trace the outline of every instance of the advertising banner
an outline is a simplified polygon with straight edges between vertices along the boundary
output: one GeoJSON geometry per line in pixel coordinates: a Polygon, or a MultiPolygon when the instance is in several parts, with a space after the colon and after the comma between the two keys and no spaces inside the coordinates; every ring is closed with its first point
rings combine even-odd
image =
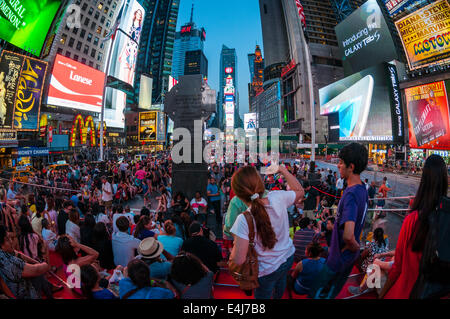
{"type": "Polygon", "coordinates": [[[399,13],[403,11],[411,12],[421,5],[428,3],[429,3],[433,0],[384,0],[385,5],[391,17],[393,17],[399,13]]]}
{"type": "Polygon", "coordinates": [[[442,64],[450,62],[450,6],[447,0],[440,0],[421,9],[395,22],[396,27],[401,38],[408,61],[410,69],[413,70],[435,64],[442,64]]]}
{"type": "Polygon", "coordinates": [[[319,90],[320,102],[320,114],[330,116],[328,121],[332,123],[329,134],[331,142],[364,141],[382,143],[404,142],[403,114],[397,75],[395,71],[395,67],[387,63],[383,63],[379,65],[354,74],[319,90]],[[332,138],[339,136],[338,140],[332,138]]]}
{"type": "Polygon", "coordinates": [[[138,139],[141,143],[143,141],[146,142],[153,142],[157,140],[157,114],[156,110],[151,112],[143,112],[139,113],[139,132],[138,139]]]}
{"type": "Polygon", "coordinates": [[[101,113],[103,89],[105,82],[105,73],[63,56],[57,55],[55,59],[48,95],[47,104],[72,108],[101,113]]]}
{"type": "Polygon", "coordinates": [[[234,114],[235,110],[235,106],[234,102],[226,102],[225,105],[225,113],[228,114],[234,114]]]}
{"type": "Polygon", "coordinates": [[[256,113],[245,113],[244,116],[244,127],[245,131],[249,131],[256,130],[257,126],[257,124],[256,113]]]}
{"type": "Polygon", "coordinates": [[[110,66],[108,74],[116,78],[133,86],[134,84],[135,68],[141,33],[145,14],[144,8],[135,0],[124,0],[124,9],[121,22],[115,38],[113,46],[110,66]]]}
{"type": "Polygon", "coordinates": [[[150,77],[143,74],[142,73],[140,80],[139,102],[139,108],[141,109],[145,109],[150,110],[152,106],[152,96],[153,82],[153,78],[150,77]]]}
{"type": "Polygon", "coordinates": [[[47,62],[42,61],[10,52],[4,51],[2,54],[0,68],[0,88],[4,88],[0,94],[1,113],[2,122],[5,126],[22,131],[34,131],[39,129],[39,116],[43,84],[45,80],[47,66],[47,62]]]}
{"type": "Polygon", "coordinates": [[[162,112],[157,112],[157,120],[158,118],[157,125],[157,141],[160,142],[165,142],[166,138],[166,117],[164,113],[162,112]]]}
{"type": "Polygon", "coordinates": [[[447,89],[444,81],[441,81],[419,86],[405,89],[405,94],[407,106],[410,143],[410,148],[435,149],[450,149],[449,104],[447,89]]]}
{"type": "Polygon", "coordinates": [[[124,128],[125,126],[125,119],[124,110],[126,106],[126,93],[119,90],[107,87],[105,95],[105,110],[104,119],[107,127],[124,128]]]}
{"type": "Polygon", "coordinates": [[[18,156],[24,157],[28,156],[35,157],[44,156],[48,156],[49,154],[49,148],[41,147],[27,147],[25,148],[18,148],[18,156]]]}
{"type": "Polygon", "coordinates": [[[48,31],[57,12],[61,4],[61,0],[0,0],[0,38],[16,46],[37,56],[40,56],[42,48],[46,38],[48,31]]]}
{"type": "Polygon", "coordinates": [[[369,0],[343,21],[337,25],[335,29],[346,76],[383,62],[389,62],[398,58],[397,51],[394,42],[380,8],[376,0],[369,0]],[[366,58],[370,55],[370,59],[366,58]]]}
{"type": "Polygon", "coordinates": [[[16,54],[11,52],[3,51],[0,61],[0,124],[6,128],[12,128],[15,101],[19,78],[24,59],[24,56],[16,54]]]}

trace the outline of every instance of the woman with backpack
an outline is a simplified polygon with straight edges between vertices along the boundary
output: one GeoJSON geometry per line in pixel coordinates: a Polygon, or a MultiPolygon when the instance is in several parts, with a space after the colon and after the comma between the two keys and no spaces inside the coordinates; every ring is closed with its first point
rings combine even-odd
{"type": "Polygon", "coordinates": [[[265,190],[263,180],[255,168],[251,166],[242,167],[233,176],[231,186],[236,196],[244,202],[249,208],[238,216],[231,230],[234,237],[234,245],[230,258],[230,268],[234,272],[246,263],[247,258],[254,258],[255,250],[257,254],[258,270],[257,282],[250,285],[240,283],[243,289],[255,288],[255,299],[281,299],[285,290],[287,281],[287,274],[293,263],[295,248],[289,236],[289,217],[287,209],[304,196],[304,191],[299,181],[281,164],[278,171],[284,178],[292,191],[273,191],[268,193],[267,197],[263,198],[265,190]],[[249,244],[253,241],[254,245],[249,244]]]}
{"type": "Polygon", "coordinates": [[[436,155],[432,155],[426,159],[419,187],[410,213],[404,220],[399,236],[395,253],[395,261],[391,270],[388,275],[388,279],[381,292],[379,298],[392,299],[408,299],[419,274],[419,267],[430,227],[429,220],[430,216],[436,213],[436,209],[439,202],[442,197],[447,195],[448,185],[448,175],[446,165],[442,157],[436,155]]]}

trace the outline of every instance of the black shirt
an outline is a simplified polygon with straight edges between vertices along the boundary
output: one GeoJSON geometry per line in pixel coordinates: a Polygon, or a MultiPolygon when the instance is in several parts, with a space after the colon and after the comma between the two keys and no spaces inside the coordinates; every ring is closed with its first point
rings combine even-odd
{"type": "Polygon", "coordinates": [[[209,239],[202,236],[195,236],[186,240],[183,244],[181,250],[191,253],[198,257],[208,268],[208,269],[214,273],[216,273],[218,269],[217,262],[221,261],[222,257],[221,252],[217,244],[209,239]]]}
{"type": "Polygon", "coordinates": [[[66,234],[66,223],[68,219],[68,214],[63,210],[61,210],[58,215],[57,217],[58,229],[58,235],[62,235],[66,234]]]}
{"type": "Polygon", "coordinates": [[[319,195],[318,191],[311,187],[309,191],[306,192],[307,197],[304,203],[304,210],[312,210],[316,209],[317,205],[317,196],[319,196],[319,195]]]}

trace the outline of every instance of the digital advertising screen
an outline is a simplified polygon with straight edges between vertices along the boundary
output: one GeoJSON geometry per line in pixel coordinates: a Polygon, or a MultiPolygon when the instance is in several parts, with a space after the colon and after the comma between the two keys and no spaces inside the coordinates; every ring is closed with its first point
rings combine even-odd
{"type": "Polygon", "coordinates": [[[139,126],[138,139],[140,142],[144,141],[145,142],[153,142],[157,141],[157,111],[152,111],[150,112],[140,112],[139,115],[139,126]]]}
{"type": "Polygon", "coordinates": [[[126,106],[126,93],[119,90],[107,87],[105,94],[105,108],[104,119],[107,127],[121,128],[122,130],[125,126],[125,119],[124,110],[126,106]]]}
{"type": "Polygon", "coordinates": [[[257,122],[256,113],[245,113],[244,116],[244,130],[247,131],[256,130],[257,126],[257,122]]]}
{"type": "Polygon", "coordinates": [[[404,142],[403,115],[399,85],[395,66],[385,63],[378,65],[354,74],[319,90],[320,102],[320,114],[331,118],[333,123],[330,127],[330,142],[362,141],[382,143],[404,142]]]}
{"type": "Polygon", "coordinates": [[[387,10],[391,17],[394,17],[400,13],[405,11],[407,12],[411,12],[413,11],[420,6],[431,2],[434,0],[384,0],[385,5],[387,10]]]}
{"type": "Polygon", "coordinates": [[[450,83],[440,81],[423,85],[405,89],[405,94],[407,106],[409,135],[410,148],[435,149],[450,149],[449,102],[449,93],[450,83]]]}
{"type": "Polygon", "coordinates": [[[395,22],[396,27],[400,36],[410,69],[413,70],[437,64],[445,64],[450,62],[450,6],[447,0],[440,0],[422,8],[407,16],[395,22]]]}
{"type": "Polygon", "coordinates": [[[137,56],[145,12],[142,6],[136,0],[125,0],[124,7],[120,24],[114,40],[110,66],[108,74],[116,78],[133,86],[134,84],[135,68],[137,56]]]}
{"type": "Polygon", "coordinates": [[[166,117],[164,113],[162,112],[157,112],[157,142],[165,142],[166,138],[166,117]]]}
{"type": "Polygon", "coordinates": [[[61,55],[56,55],[55,61],[53,69],[48,93],[47,104],[95,112],[101,113],[103,90],[105,83],[105,74],[102,72],[61,55]]]}
{"type": "Polygon", "coordinates": [[[43,45],[52,22],[61,4],[61,0],[0,0],[0,38],[16,46],[37,56],[40,56],[43,45]]]}
{"type": "Polygon", "coordinates": [[[12,128],[21,131],[35,131],[39,129],[39,120],[42,92],[47,70],[47,62],[7,51],[3,51],[0,60],[0,122],[3,127],[12,128]]]}
{"type": "Polygon", "coordinates": [[[397,50],[390,32],[381,10],[376,0],[369,0],[356,10],[342,22],[337,25],[335,29],[343,62],[345,74],[352,74],[382,62],[389,62],[398,58],[397,50]]]}
{"type": "Polygon", "coordinates": [[[153,82],[153,78],[142,74],[140,79],[139,98],[139,108],[141,109],[145,109],[150,110],[152,106],[152,96],[153,82]]]}

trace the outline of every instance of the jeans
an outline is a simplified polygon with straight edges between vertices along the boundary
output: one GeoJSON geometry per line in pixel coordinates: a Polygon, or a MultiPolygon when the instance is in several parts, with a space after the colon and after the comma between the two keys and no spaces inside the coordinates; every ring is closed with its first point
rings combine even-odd
{"type": "Polygon", "coordinates": [[[317,279],[314,285],[310,290],[309,297],[316,299],[335,299],[342,289],[348,279],[353,267],[353,264],[349,266],[341,272],[337,273],[333,271],[325,264],[322,269],[322,270],[318,275],[317,279]]]}
{"type": "Polygon", "coordinates": [[[211,201],[211,205],[213,209],[215,214],[216,220],[217,225],[220,226],[222,222],[222,219],[220,205],[220,200],[215,200],[217,201],[211,201]]]}
{"type": "Polygon", "coordinates": [[[275,299],[281,299],[283,295],[286,288],[288,272],[293,265],[294,255],[292,255],[274,272],[268,275],[258,278],[259,287],[255,289],[254,296],[255,294],[255,299],[271,299],[272,297],[275,299]]]}

